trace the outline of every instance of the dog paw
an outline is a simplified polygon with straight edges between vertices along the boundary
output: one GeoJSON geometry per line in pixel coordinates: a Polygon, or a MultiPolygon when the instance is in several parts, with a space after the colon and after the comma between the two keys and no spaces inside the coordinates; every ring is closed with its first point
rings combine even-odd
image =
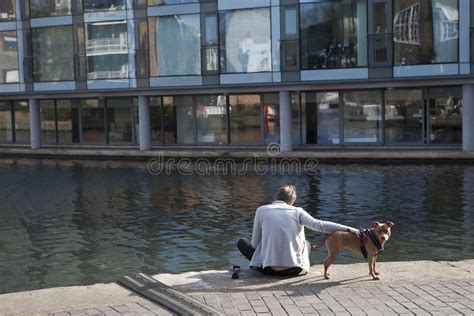
{"type": "Polygon", "coordinates": [[[379,280],[382,279],[378,276],[373,276],[373,280],[379,280]]]}
{"type": "Polygon", "coordinates": [[[324,275],[325,280],[326,279],[330,279],[330,275],[328,274],[326,275],[324,275]]]}
{"type": "Polygon", "coordinates": [[[374,272],[375,275],[380,275],[380,273],[378,272],[374,272]]]}

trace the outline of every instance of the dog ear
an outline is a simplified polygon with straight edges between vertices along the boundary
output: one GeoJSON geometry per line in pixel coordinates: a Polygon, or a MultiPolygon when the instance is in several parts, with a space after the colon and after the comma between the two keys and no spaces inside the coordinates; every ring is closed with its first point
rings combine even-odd
{"type": "Polygon", "coordinates": [[[390,228],[392,228],[394,225],[394,223],[389,221],[386,221],[385,224],[390,228]]]}
{"type": "Polygon", "coordinates": [[[381,224],[377,221],[375,222],[373,222],[371,227],[374,228],[378,226],[379,225],[381,224]]]}

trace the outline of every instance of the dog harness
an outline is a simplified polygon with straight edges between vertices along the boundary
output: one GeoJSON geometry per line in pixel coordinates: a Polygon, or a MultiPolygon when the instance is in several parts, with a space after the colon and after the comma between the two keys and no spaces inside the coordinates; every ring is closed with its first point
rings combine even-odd
{"type": "Polygon", "coordinates": [[[375,255],[376,256],[385,250],[384,249],[384,248],[375,235],[372,229],[362,229],[362,227],[359,231],[359,235],[360,245],[361,243],[360,249],[365,259],[367,259],[368,255],[367,250],[364,244],[366,234],[367,235],[368,235],[374,245],[377,247],[378,251],[375,255]]]}

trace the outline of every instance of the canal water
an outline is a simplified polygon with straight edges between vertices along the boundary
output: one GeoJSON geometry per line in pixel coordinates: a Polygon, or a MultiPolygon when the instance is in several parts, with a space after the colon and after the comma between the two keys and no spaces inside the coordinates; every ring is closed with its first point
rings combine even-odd
{"type": "MultiPolygon", "coordinates": [[[[259,205],[270,202],[274,191],[283,184],[295,184],[300,193],[296,203],[317,218],[359,227],[368,227],[372,221],[389,219],[395,223],[392,236],[379,260],[384,261],[429,260],[456,260],[474,258],[474,165],[319,165],[317,173],[300,175],[292,174],[278,175],[249,173],[244,176],[215,175],[207,176],[171,174],[152,175],[148,172],[146,163],[13,160],[1,160],[0,168],[0,293],[70,285],[82,285],[114,281],[127,273],[140,271],[151,274],[180,272],[207,269],[226,269],[235,264],[246,266],[246,262],[236,249],[235,244],[239,237],[251,235],[254,212],[259,205]]],[[[341,263],[364,262],[347,251],[337,259],[341,263]]],[[[311,253],[311,264],[320,264],[325,257],[325,250],[311,253]]],[[[324,235],[307,230],[307,237],[311,243],[318,243],[324,235]]]]}

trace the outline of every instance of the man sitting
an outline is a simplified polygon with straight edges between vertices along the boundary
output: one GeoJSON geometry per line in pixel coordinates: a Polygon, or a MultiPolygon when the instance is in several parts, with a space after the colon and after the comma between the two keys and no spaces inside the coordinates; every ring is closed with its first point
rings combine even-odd
{"type": "Polygon", "coordinates": [[[326,233],[337,231],[348,231],[358,234],[358,230],[354,228],[327,221],[318,220],[314,218],[301,208],[293,206],[297,196],[295,186],[287,185],[280,188],[275,195],[273,203],[259,207],[256,211],[251,242],[247,239],[240,239],[237,244],[238,249],[250,262],[250,268],[257,269],[267,275],[292,276],[308,273],[310,266],[309,258],[310,244],[306,241],[304,229],[305,226],[315,231],[326,233]]]}

